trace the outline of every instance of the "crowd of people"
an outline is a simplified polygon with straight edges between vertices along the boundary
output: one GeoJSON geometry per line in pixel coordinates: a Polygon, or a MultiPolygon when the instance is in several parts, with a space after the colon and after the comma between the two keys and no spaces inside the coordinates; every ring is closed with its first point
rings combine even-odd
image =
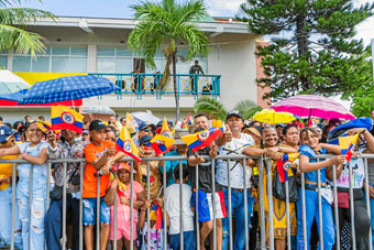
{"type": "Polygon", "coordinates": [[[0,159],[23,159],[26,163],[18,164],[14,175],[12,163],[0,163],[0,247],[10,246],[12,234],[16,248],[24,249],[61,249],[61,237],[66,234],[68,249],[79,249],[80,201],[83,205],[82,223],[84,247],[89,250],[95,248],[95,242],[100,242],[100,249],[107,249],[108,244],[117,244],[117,249],[155,249],[164,249],[164,241],[169,249],[180,249],[182,243],[185,249],[206,249],[216,245],[216,249],[229,249],[231,233],[233,241],[233,249],[244,249],[247,243],[250,249],[258,249],[259,226],[264,222],[266,229],[265,241],[269,248],[269,231],[273,230],[275,249],[287,249],[287,230],[291,236],[292,249],[304,249],[304,224],[306,224],[308,249],[316,249],[321,242],[320,222],[322,223],[324,249],[333,249],[339,240],[342,249],[352,249],[351,224],[351,197],[354,208],[356,249],[368,249],[373,240],[368,238],[374,220],[374,170],[369,158],[369,177],[365,179],[365,162],[358,154],[374,153],[374,137],[367,127],[372,127],[372,120],[368,118],[355,122],[343,123],[340,119],[320,120],[315,124],[308,120],[306,125],[299,121],[288,124],[267,125],[256,121],[244,120],[240,111],[234,110],[227,113],[224,132],[209,145],[196,151],[192,150],[180,139],[186,135],[207,130],[213,125],[206,114],[196,114],[188,129],[177,129],[169,120],[168,129],[176,141],[171,150],[156,160],[145,160],[156,155],[149,143],[156,134],[161,132],[162,121],[156,124],[141,122],[131,136],[139,151],[139,157],[144,161],[131,163],[120,159],[127,156],[115,146],[122,127],[130,127],[125,118],[112,117],[107,121],[95,120],[84,123],[84,131],[80,134],[68,129],[43,131],[37,123],[45,117],[33,118],[27,115],[24,120],[10,124],[0,118],[0,159]],[[279,174],[277,164],[284,156],[299,153],[297,158],[288,170],[288,179],[295,178],[296,190],[290,190],[296,198],[289,203],[289,214],[286,213],[286,201],[278,197],[268,197],[266,171],[260,181],[260,166],[270,166],[273,180],[279,174]],[[331,143],[329,136],[331,131],[342,126],[348,129],[343,132],[348,136],[359,133],[359,137],[352,151],[353,156],[350,162],[353,170],[353,177],[350,182],[349,165],[339,145],[331,143]],[[339,220],[340,239],[336,239],[333,210],[336,205],[339,209],[339,220]],[[254,157],[250,159],[227,160],[217,159],[217,155],[242,155],[254,157]],[[338,192],[338,201],[332,200],[333,168],[335,168],[338,192]],[[367,211],[365,196],[365,182],[369,183],[372,211],[367,211]],[[66,231],[63,233],[63,204],[64,186],[66,190],[66,231]],[[302,173],[305,177],[305,205],[301,198],[301,188],[299,180],[302,173]],[[80,159],[65,163],[53,163],[50,171],[47,160],[80,159]],[[322,208],[319,212],[318,178],[321,184],[322,208]],[[265,210],[265,221],[260,221],[261,201],[265,210]],[[320,154],[333,154],[334,156],[324,159],[315,159],[320,154]],[[184,160],[166,160],[176,156],[182,156],[184,160]],[[269,227],[270,213],[273,217],[273,228],[269,227]],[[350,184],[353,188],[353,199],[349,194],[350,184]],[[263,188],[265,197],[259,195],[259,188],[263,188]],[[100,228],[100,236],[96,238],[95,229],[100,228]],[[270,161],[259,162],[265,159],[258,156],[265,156],[270,161]],[[273,207],[269,206],[268,201],[272,198],[273,207]],[[51,200],[47,205],[47,191],[51,200]],[[303,221],[303,207],[307,213],[303,221]],[[167,230],[167,238],[164,238],[163,230],[167,230]],[[166,210],[166,221],[161,217],[166,210]],[[13,205],[12,192],[16,195],[13,205]],[[12,222],[12,206],[15,216],[12,222]],[[287,229],[287,217],[291,227],[287,229]],[[319,221],[321,211],[323,223],[319,221]],[[180,237],[183,229],[183,242],[180,237]]]}

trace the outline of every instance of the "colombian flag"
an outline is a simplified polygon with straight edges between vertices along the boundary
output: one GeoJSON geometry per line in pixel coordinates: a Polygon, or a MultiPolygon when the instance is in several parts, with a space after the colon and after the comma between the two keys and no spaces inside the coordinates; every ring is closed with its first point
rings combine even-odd
{"type": "Polygon", "coordinates": [[[276,165],[280,181],[283,182],[284,182],[288,180],[288,168],[292,166],[297,158],[299,157],[299,153],[291,153],[287,154],[283,154],[283,158],[276,162],[276,165]]]}
{"type": "Polygon", "coordinates": [[[51,118],[52,128],[53,130],[57,130],[68,129],[76,132],[81,134],[83,130],[83,115],[80,114],[74,110],[69,108],[65,106],[53,106],[51,109],[51,118]]]}
{"type": "Polygon", "coordinates": [[[212,127],[219,128],[223,133],[225,130],[224,125],[222,121],[220,120],[213,120],[212,123],[212,127]]]}
{"type": "Polygon", "coordinates": [[[120,181],[118,183],[118,194],[124,196],[125,196],[125,192],[127,191],[127,185],[126,185],[120,181]]]}
{"type": "Polygon", "coordinates": [[[188,116],[182,124],[181,124],[180,128],[183,129],[188,129],[188,122],[189,122],[191,118],[191,114],[190,112],[188,116]]]}
{"type": "Polygon", "coordinates": [[[182,136],[181,138],[189,147],[195,153],[200,149],[208,146],[223,132],[218,128],[213,127],[208,130],[206,130],[190,135],[182,136]]]}
{"type": "Polygon", "coordinates": [[[150,219],[154,221],[156,221],[155,228],[158,229],[163,229],[163,224],[162,211],[157,202],[156,200],[155,203],[150,213],[150,219]]]}
{"type": "Polygon", "coordinates": [[[171,149],[173,145],[175,140],[169,137],[158,134],[154,136],[151,141],[150,141],[148,146],[151,146],[154,150],[157,156],[158,155],[162,155],[160,154],[166,153],[171,149]]]}
{"type": "Polygon", "coordinates": [[[160,134],[161,135],[165,137],[167,137],[171,138],[172,137],[171,135],[171,131],[170,133],[169,128],[168,126],[166,117],[164,117],[162,126],[160,134]]]}
{"type": "Polygon", "coordinates": [[[141,160],[138,156],[138,152],[139,152],[132,139],[131,138],[129,130],[125,127],[123,127],[121,131],[120,135],[117,141],[117,149],[125,153],[134,159],[139,162],[141,162],[141,160]]]}
{"type": "Polygon", "coordinates": [[[130,134],[135,133],[138,131],[138,126],[139,126],[135,119],[132,117],[130,113],[126,113],[126,126],[130,133],[130,134]]]}
{"type": "Polygon", "coordinates": [[[359,136],[359,132],[351,136],[341,137],[337,138],[339,139],[339,145],[341,149],[341,153],[346,156],[346,161],[350,161],[352,157],[352,152],[357,141],[359,136]]]}
{"type": "Polygon", "coordinates": [[[39,120],[37,118],[36,123],[41,130],[45,133],[49,130],[52,130],[52,126],[51,122],[39,120]]]}

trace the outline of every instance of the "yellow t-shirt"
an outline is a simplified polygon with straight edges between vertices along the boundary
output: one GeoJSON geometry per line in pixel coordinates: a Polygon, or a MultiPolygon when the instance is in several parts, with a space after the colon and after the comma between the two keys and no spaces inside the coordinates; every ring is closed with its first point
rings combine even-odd
{"type": "MultiPolygon", "coordinates": [[[[13,170],[13,163],[0,163],[0,175],[8,176],[12,176],[13,170]]],[[[18,155],[8,155],[0,157],[0,159],[6,160],[11,159],[17,159],[18,157],[18,155]]]]}

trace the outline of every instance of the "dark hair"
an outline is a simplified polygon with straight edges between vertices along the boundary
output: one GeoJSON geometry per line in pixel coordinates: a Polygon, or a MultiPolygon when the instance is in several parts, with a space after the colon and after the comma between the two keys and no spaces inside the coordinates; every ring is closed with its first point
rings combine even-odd
{"type": "MultiPolygon", "coordinates": [[[[184,164],[182,164],[182,171],[183,179],[184,179],[189,176],[189,171],[187,166],[184,162],[184,164]]],[[[180,180],[180,168],[178,164],[174,170],[174,176],[175,180],[180,180]]]]}
{"type": "Polygon", "coordinates": [[[252,121],[249,125],[249,127],[256,127],[255,123],[256,124],[257,123],[261,125],[261,123],[257,121],[252,121]]]}
{"type": "Polygon", "coordinates": [[[28,118],[33,118],[29,115],[26,115],[24,118],[25,122],[27,119],[28,118]]]}
{"type": "Polygon", "coordinates": [[[17,129],[18,125],[22,124],[21,125],[23,126],[24,125],[22,121],[17,121],[13,123],[13,129],[17,129]]]}
{"type": "Polygon", "coordinates": [[[300,136],[299,134],[300,138],[301,141],[302,139],[302,135],[305,133],[307,133],[308,136],[308,132],[310,132],[314,135],[318,137],[318,134],[316,130],[314,129],[316,128],[310,127],[305,127],[307,128],[303,128],[300,132],[300,136]]]}
{"type": "Polygon", "coordinates": [[[3,121],[3,117],[1,115],[0,117],[0,121],[3,121]]]}
{"type": "Polygon", "coordinates": [[[204,117],[208,119],[209,121],[208,115],[204,113],[199,113],[194,116],[194,120],[198,119],[196,118],[204,117]]]}
{"type": "Polygon", "coordinates": [[[297,128],[295,129],[299,130],[298,126],[295,124],[289,124],[287,125],[283,128],[283,132],[282,132],[284,136],[286,135],[288,130],[291,128],[297,128]]]}
{"type": "Polygon", "coordinates": [[[126,117],[122,117],[120,120],[121,124],[123,121],[124,120],[126,120],[126,117]]]}
{"type": "Polygon", "coordinates": [[[38,117],[39,120],[45,121],[45,117],[41,115],[41,116],[38,117]]]}

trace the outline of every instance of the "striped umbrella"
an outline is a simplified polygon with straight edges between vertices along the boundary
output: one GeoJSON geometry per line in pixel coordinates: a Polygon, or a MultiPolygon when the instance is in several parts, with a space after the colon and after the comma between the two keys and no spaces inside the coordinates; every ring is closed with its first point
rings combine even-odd
{"type": "Polygon", "coordinates": [[[76,76],[63,77],[46,81],[35,83],[24,96],[22,100],[17,103],[20,104],[42,104],[63,101],[70,100],[74,100],[81,99],[89,97],[102,95],[109,94],[119,89],[116,85],[106,78],[89,75],[80,75],[76,76]]]}
{"type": "Polygon", "coordinates": [[[346,108],[338,102],[325,97],[313,95],[299,95],[283,99],[270,107],[276,111],[285,111],[301,117],[316,117],[326,119],[330,119],[335,118],[351,120],[355,119],[355,116],[346,108]]]}

